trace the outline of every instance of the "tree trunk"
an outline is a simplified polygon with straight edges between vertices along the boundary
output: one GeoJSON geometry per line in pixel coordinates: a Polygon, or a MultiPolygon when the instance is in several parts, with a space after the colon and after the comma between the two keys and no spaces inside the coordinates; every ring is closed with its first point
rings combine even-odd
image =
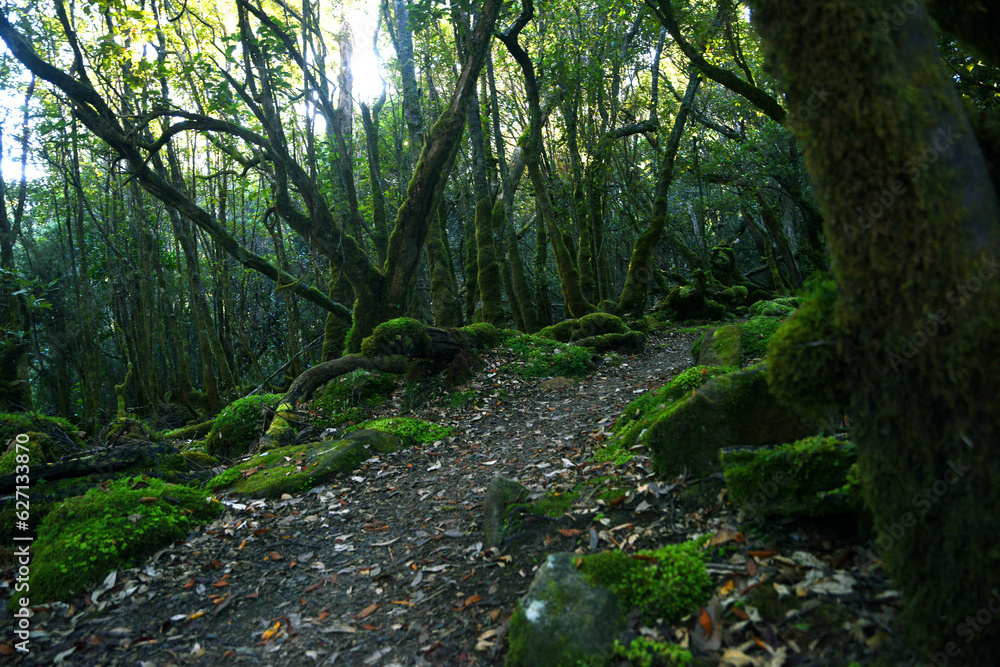
{"type": "Polygon", "coordinates": [[[912,638],[935,664],[994,665],[1000,655],[1000,624],[980,620],[1000,586],[1000,513],[994,512],[1000,478],[1000,370],[1000,286],[996,253],[1000,247],[1000,213],[996,188],[953,83],[941,64],[934,33],[922,3],[900,4],[888,0],[846,0],[834,3],[803,3],[792,0],[754,0],[753,18],[786,85],[790,122],[802,145],[824,215],[840,295],[836,313],[842,359],[849,370],[850,409],[868,503],[879,533],[865,558],[882,558],[906,596],[905,618],[912,638]]]}
{"type": "Polygon", "coordinates": [[[657,186],[649,225],[635,242],[625,282],[618,303],[619,313],[641,318],[644,314],[647,297],[652,280],[653,272],[657,269],[653,265],[653,252],[662,235],[668,220],[668,197],[673,175],[674,164],[689,112],[701,78],[695,70],[689,76],[687,88],[679,108],[667,142],[657,186]]]}

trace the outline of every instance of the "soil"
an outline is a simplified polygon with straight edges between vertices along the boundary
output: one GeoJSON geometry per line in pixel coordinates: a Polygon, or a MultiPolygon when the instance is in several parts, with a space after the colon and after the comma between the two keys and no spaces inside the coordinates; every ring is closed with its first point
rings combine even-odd
{"type": "Polygon", "coordinates": [[[682,642],[706,664],[795,665],[902,664],[913,659],[898,648],[895,617],[901,602],[875,560],[855,557],[863,552],[853,526],[764,525],[746,520],[726,501],[722,480],[656,479],[642,450],[627,465],[595,464],[593,457],[627,403],[690,366],[691,335],[657,333],[644,352],[617,365],[604,364],[584,380],[526,380],[500,370],[510,360],[501,352],[485,358],[486,366],[463,390],[477,389],[478,399],[458,408],[432,402],[414,415],[454,428],[453,437],[371,460],[351,475],[305,493],[273,502],[224,497],[227,509],[219,520],[73,601],[39,607],[31,621],[30,654],[12,654],[10,623],[0,639],[4,662],[21,665],[501,665],[505,658],[507,621],[547,553],[621,548],[631,552],[709,534],[713,544],[708,566],[718,593],[707,607],[681,623],[632,628],[635,633],[682,642]],[[484,548],[481,528],[484,490],[498,474],[521,483],[537,494],[568,501],[562,516],[524,516],[521,530],[496,548],[484,548]]]}

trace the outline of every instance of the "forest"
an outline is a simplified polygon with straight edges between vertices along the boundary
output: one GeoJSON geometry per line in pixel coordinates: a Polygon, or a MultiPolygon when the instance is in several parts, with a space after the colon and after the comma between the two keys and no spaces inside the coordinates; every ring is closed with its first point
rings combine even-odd
{"type": "MultiPolygon", "coordinates": [[[[836,407],[857,445],[865,501],[882,535],[912,509],[917,494],[960,464],[975,471],[886,548],[885,560],[910,601],[906,627],[945,646],[962,620],[983,606],[977,592],[1000,585],[1000,518],[976,509],[995,506],[1000,481],[997,424],[1000,391],[997,180],[1000,167],[1000,9],[995,2],[723,0],[520,0],[301,0],[42,0],[7,0],[0,18],[0,412],[62,417],[88,442],[106,447],[130,428],[203,437],[220,411],[247,396],[284,395],[262,443],[283,445],[296,403],[336,376],[359,368],[402,373],[398,356],[437,358],[437,370],[476,358],[467,341],[545,332],[565,321],[588,323],[572,339],[747,321],[754,303],[792,297],[828,302],[815,323],[771,363],[773,392],[809,406],[836,407]],[[940,566],[962,572],[947,585],[928,587],[940,566]]],[[[996,626],[961,642],[965,664],[993,664],[996,626]]]]}

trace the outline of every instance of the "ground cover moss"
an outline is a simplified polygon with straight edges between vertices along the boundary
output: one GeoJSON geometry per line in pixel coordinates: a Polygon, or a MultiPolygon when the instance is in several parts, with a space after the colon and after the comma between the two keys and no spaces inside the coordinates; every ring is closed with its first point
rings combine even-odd
{"type": "Polygon", "coordinates": [[[162,547],[185,537],[197,524],[210,520],[220,512],[220,504],[207,501],[205,492],[183,485],[170,484],[154,478],[132,477],[109,482],[91,490],[82,496],[68,499],[48,515],[40,526],[34,548],[29,586],[31,603],[38,604],[54,599],[65,600],[81,592],[115,568],[132,566],[162,547]]]}
{"type": "Polygon", "coordinates": [[[359,369],[331,380],[311,403],[311,409],[318,414],[311,420],[314,425],[321,428],[331,428],[350,423],[358,423],[367,419],[371,408],[375,408],[385,404],[398,385],[398,380],[395,375],[364,369],[359,369]]]}
{"type": "Polygon", "coordinates": [[[0,413],[0,442],[6,442],[21,433],[33,432],[46,434],[58,441],[69,445],[69,440],[78,449],[84,448],[83,433],[77,426],[68,420],[60,417],[53,417],[32,412],[27,413],[0,413]]]}
{"type": "Polygon", "coordinates": [[[210,432],[206,439],[206,452],[212,456],[232,459],[246,453],[260,434],[265,423],[265,412],[268,408],[274,409],[282,397],[280,394],[250,395],[239,399],[228,406],[217,416],[210,432]]]}
{"type": "Polygon", "coordinates": [[[502,331],[490,323],[484,322],[478,322],[460,328],[459,330],[468,336],[472,346],[478,350],[489,349],[500,345],[504,339],[504,335],[502,331]]]}
{"type": "Polygon", "coordinates": [[[505,343],[505,347],[520,359],[506,368],[519,376],[528,378],[547,377],[569,377],[578,378],[586,376],[594,368],[590,352],[584,348],[559,342],[534,335],[522,334],[509,338],[505,343]]]}
{"type": "Polygon", "coordinates": [[[639,609],[643,621],[652,622],[659,618],[669,622],[679,620],[696,609],[712,595],[713,587],[705,566],[704,557],[699,542],[692,541],[680,544],[666,545],[654,550],[643,550],[633,555],[618,551],[603,552],[582,557],[578,560],[579,570],[591,584],[607,588],[617,595],[624,609],[639,609]]]}
{"type": "Polygon", "coordinates": [[[349,433],[364,429],[370,429],[389,433],[404,439],[410,439],[423,444],[431,444],[436,441],[449,436],[453,433],[451,428],[428,422],[419,419],[406,417],[393,417],[370,420],[350,427],[345,431],[349,433]]]}

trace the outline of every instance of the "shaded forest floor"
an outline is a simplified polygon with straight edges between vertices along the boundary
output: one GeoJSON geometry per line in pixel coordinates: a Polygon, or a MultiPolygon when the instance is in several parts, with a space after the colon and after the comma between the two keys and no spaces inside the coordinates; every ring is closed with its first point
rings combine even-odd
{"type": "MultiPolygon", "coordinates": [[[[71,603],[50,605],[32,619],[31,654],[3,658],[22,665],[314,665],[500,665],[506,654],[506,622],[547,554],[558,551],[624,548],[633,551],[706,534],[714,536],[709,566],[720,602],[678,624],[633,629],[636,633],[686,643],[705,664],[780,665],[904,664],[913,660],[897,650],[895,617],[901,602],[878,564],[856,558],[861,546],[852,532],[835,526],[761,525],[742,520],[725,500],[723,480],[657,480],[643,452],[622,467],[592,459],[623,407],[643,391],[661,386],[690,365],[691,336],[668,332],[653,335],[646,351],[615,366],[602,366],[584,380],[527,381],[501,371],[503,352],[486,357],[486,368],[462,389],[477,389],[478,400],[459,407],[431,403],[414,415],[454,428],[454,435],[434,444],[372,459],[351,475],[304,494],[275,501],[226,500],[228,509],[217,521],[71,603]],[[566,504],[561,518],[526,515],[522,530],[496,549],[483,549],[483,497],[489,481],[498,475],[516,480],[547,501],[566,504]]],[[[1,641],[11,640],[8,623],[1,641]]]]}

